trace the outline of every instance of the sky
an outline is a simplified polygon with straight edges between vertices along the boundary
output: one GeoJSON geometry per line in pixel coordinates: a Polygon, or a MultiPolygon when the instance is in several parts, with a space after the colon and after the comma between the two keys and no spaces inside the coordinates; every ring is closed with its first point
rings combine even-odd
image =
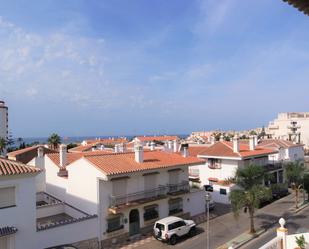
{"type": "Polygon", "coordinates": [[[309,73],[309,17],[281,0],[140,0],[30,0],[0,0],[0,99],[4,100],[9,108],[9,127],[13,137],[38,137],[47,136],[54,132],[64,136],[100,136],[146,134],[185,134],[194,131],[219,129],[240,130],[263,126],[276,117],[278,112],[308,111],[309,73]]]}

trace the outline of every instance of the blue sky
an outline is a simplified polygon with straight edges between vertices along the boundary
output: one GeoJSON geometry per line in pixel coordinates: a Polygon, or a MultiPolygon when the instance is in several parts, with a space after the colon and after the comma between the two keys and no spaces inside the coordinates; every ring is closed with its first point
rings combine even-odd
{"type": "Polygon", "coordinates": [[[194,130],[225,129],[245,129],[265,125],[280,112],[291,111],[308,111],[309,73],[309,18],[281,0],[155,0],[116,0],[110,1],[96,0],[31,0],[7,1],[1,0],[0,19],[0,96],[9,105],[9,126],[14,136],[47,136],[54,131],[64,136],[170,133],[187,133],[194,130]]]}

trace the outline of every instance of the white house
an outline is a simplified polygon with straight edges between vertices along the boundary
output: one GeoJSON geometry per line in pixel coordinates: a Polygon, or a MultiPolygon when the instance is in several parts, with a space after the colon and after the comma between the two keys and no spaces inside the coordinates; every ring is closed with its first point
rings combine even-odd
{"type": "Polygon", "coordinates": [[[131,236],[149,231],[152,227],[155,220],[171,215],[186,216],[195,215],[205,211],[204,192],[199,189],[190,189],[188,178],[188,166],[200,164],[202,160],[192,157],[184,157],[178,154],[159,151],[143,151],[141,146],[137,147],[134,152],[108,154],[99,152],[83,153],[66,153],[65,147],[61,146],[60,153],[46,155],[42,166],[45,170],[45,176],[41,183],[36,184],[44,190],[71,205],[79,208],[88,214],[97,215],[98,219],[96,226],[97,235],[103,246],[109,245],[118,241],[125,240],[131,236]]]}
{"type": "Polygon", "coordinates": [[[230,203],[229,198],[229,194],[236,186],[229,179],[233,178],[238,168],[245,167],[252,163],[265,166],[269,174],[274,174],[274,182],[283,182],[283,168],[279,165],[269,163],[268,157],[277,152],[272,149],[265,148],[258,146],[256,137],[251,137],[249,143],[243,143],[239,141],[238,137],[235,137],[233,142],[221,141],[217,142],[201,151],[199,153],[198,157],[205,160],[205,163],[201,165],[190,167],[190,176],[193,181],[198,182],[205,187],[207,191],[211,192],[212,197],[215,202],[224,203],[230,203]]]}
{"type": "Polygon", "coordinates": [[[268,157],[270,161],[279,162],[289,162],[298,161],[296,160],[304,161],[304,148],[303,144],[296,144],[290,141],[279,139],[267,139],[265,140],[261,140],[258,145],[258,146],[275,150],[278,153],[272,154],[268,157]]]}
{"type": "Polygon", "coordinates": [[[35,177],[40,171],[39,169],[27,166],[21,163],[1,158],[0,159],[0,249],[35,249],[36,247],[35,243],[36,231],[36,200],[35,177]]]}

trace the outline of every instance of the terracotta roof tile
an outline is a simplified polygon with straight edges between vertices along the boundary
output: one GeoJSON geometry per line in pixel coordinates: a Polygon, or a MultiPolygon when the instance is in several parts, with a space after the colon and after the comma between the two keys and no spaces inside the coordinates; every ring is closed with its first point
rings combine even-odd
{"type": "MultiPolygon", "coordinates": [[[[144,151],[144,163],[137,163],[135,160],[135,152],[119,153],[103,153],[100,151],[96,152],[82,153],[67,153],[67,165],[71,164],[77,160],[83,157],[87,160],[93,165],[103,171],[105,174],[110,175],[134,172],[148,170],[163,168],[173,167],[185,165],[194,165],[203,163],[203,160],[199,159],[195,157],[184,157],[175,153],[170,153],[159,151],[144,151]]],[[[48,154],[47,156],[59,167],[59,153],[55,154],[48,154]]]]}
{"type": "Polygon", "coordinates": [[[139,137],[135,137],[139,140],[144,142],[151,141],[165,141],[176,140],[180,138],[177,136],[137,136],[139,137]]]}
{"type": "Polygon", "coordinates": [[[297,147],[301,147],[304,145],[300,144],[294,144],[293,142],[285,140],[279,139],[265,139],[267,140],[263,140],[257,145],[260,147],[265,147],[278,149],[281,148],[288,148],[297,147]]]}
{"type": "Polygon", "coordinates": [[[110,175],[126,173],[163,168],[173,167],[185,165],[195,165],[203,163],[203,161],[197,158],[193,157],[184,157],[175,153],[170,153],[158,151],[148,151],[144,153],[144,159],[143,163],[137,163],[135,160],[135,153],[123,153],[100,155],[89,155],[85,156],[86,159],[98,168],[102,170],[105,174],[110,175]]]}
{"type": "Polygon", "coordinates": [[[239,144],[239,152],[237,153],[236,154],[233,150],[232,143],[230,142],[224,141],[221,141],[217,142],[213,145],[200,152],[199,156],[204,156],[225,157],[230,157],[241,158],[252,157],[262,155],[272,154],[276,152],[272,149],[265,148],[257,146],[254,150],[250,150],[248,144],[242,143],[239,144]]]}
{"type": "Polygon", "coordinates": [[[44,147],[44,148],[48,153],[48,151],[53,152],[57,152],[48,148],[46,148],[42,145],[34,145],[36,146],[27,147],[23,149],[18,150],[8,153],[8,156],[13,156],[11,157],[15,156],[20,155],[33,150],[37,150],[40,147],[44,147]]]}
{"type": "Polygon", "coordinates": [[[19,162],[6,159],[2,158],[0,158],[0,176],[17,175],[22,174],[26,174],[37,173],[41,171],[40,169],[30,166],[24,164],[19,162]]]}

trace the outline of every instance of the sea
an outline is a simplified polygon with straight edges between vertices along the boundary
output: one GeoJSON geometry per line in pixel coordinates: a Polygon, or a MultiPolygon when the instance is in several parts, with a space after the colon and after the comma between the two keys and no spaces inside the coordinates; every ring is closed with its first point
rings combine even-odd
{"type": "MultiPolygon", "coordinates": [[[[134,137],[139,136],[144,136],[142,135],[129,135],[125,136],[79,136],[65,137],[61,137],[61,142],[66,144],[75,143],[79,143],[85,140],[90,140],[98,138],[104,139],[105,138],[107,139],[112,137],[115,138],[126,137],[128,140],[129,141],[133,139],[134,137]]],[[[46,144],[48,139],[48,137],[25,137],[27,138],[22,138],[22,142],[23,142],[26,144],[34,144],[32,143],[39,144],[46,144]]],[[[13,138],[14,144],[11,145],[15,146],[19,146],[20,143],[17,138],[13,138]]],[[[185,138],[189,136],[186,134],[174,134],[177,136],[181,138],[185,138]]],[[[146,135],[149,136],[161,136],[157,134],[155,135],[146,135]]]]}

